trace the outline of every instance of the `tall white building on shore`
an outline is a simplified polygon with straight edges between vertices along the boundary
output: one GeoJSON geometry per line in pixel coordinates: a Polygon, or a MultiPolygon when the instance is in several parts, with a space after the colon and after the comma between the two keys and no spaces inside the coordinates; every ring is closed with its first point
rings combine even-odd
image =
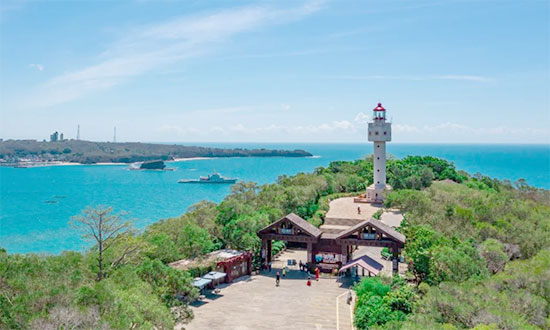
{"type": "Polygon", "coordinates": [[[369,203],[382,203],[384,200],[384,194],[386,190],[391,190],[390,186],[386,184],[386,142],[391,141],[391,123],[386,122],[386,109],[385,109],[380,102],[373,110],[373,116],[372,121],[368,123],[368,140],[374,143],[373,161],[374,163],[374,183],[368,187],[366,193],[366,198],[369,203]]]}

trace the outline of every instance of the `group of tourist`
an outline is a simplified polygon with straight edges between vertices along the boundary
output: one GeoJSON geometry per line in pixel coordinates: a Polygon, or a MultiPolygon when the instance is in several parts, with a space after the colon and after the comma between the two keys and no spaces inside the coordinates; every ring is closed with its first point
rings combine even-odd
{"type": "MultiPolygon", "coordinates": [[[[280,284],[281,277],[281,273],[282,273],[282,277],[286,277],[286,275],[288,271],[288,266],[283,266],[280,273],[278,270],[276,273],[276,286],[278,287],[280,284]]],[[[301,272],[305,271],[309,271],[308,270],[307,264],[302,263],[301,259],[299,262],[299,267],[301,272]]],[[[316,281],[319,281],[320,274],[320,270],[317,266],[314,271],[315,271],[315,277],[316,281]]],[[[311,274],[308,273],[307,281],[306,284],[307,286],[311,286],[311,274]]],[[[268,270],[271,271],[271,263],[272,262],[268,263],[268,270]]]]}

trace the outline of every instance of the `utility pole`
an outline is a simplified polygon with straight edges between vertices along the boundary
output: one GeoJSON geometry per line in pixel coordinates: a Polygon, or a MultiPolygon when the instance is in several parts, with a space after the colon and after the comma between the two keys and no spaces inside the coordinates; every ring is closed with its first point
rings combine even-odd
{"type": "Polygon", "coordinates": [[[80,126],[78,123],[77,128],[77,135],[76,140],[80,140],[80,126]]]}

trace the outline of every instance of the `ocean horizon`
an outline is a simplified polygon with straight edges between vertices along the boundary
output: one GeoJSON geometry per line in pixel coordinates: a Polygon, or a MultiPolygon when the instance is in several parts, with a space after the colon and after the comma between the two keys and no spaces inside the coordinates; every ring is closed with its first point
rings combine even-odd
{"type": "MultiPolygon", "coordinates": [[[[86,206],[109,205],[117,212],[126,211],[138,228],[142,229],[154,222],[183,214],[188,207],[202,200],[220,202],[230,191],[230,185],[188,185],[176,183],[180,179],[194,179],[215,171],[229,177],[236,177],[242,181],[253,181],[259,184],[274,183],[280,175],[293,175],[300,172],[310,172],[320,166],[327,166],[331,161],[360,159],[372,153],[372,143],[243,143],[235,142],[215,143],[179,142],[176,144],[230,148],[303,149],[312,153],[315,157],[299,158],[276,157],[272,158],[211,158],[168,163],[175,170],[159,172],[129,171],[127,165],[111,165],[51,166],[28,168],[0,168],[0,247],[6,248],[11,253],[24,253],[28,252],[57,254],[65,250],[82,250],[89,247],[89,243],[82,240],[79,233],[67,225],[71,216],[79,214],[86,206]]],[[[410,155],[432,156],[446,159],[454,163],[458,169],[473,174],[478,173],[503,180],[515,181],[524,178],[529,185],[550,190],[550,144],[444,144],[396,143],[390,142],[387,146],[388,154],[400,158],[410,155]]]]}

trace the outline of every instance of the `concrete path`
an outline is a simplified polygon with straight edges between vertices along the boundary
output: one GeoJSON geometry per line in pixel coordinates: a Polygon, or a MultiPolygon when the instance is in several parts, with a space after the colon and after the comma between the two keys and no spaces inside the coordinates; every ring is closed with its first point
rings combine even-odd
{"type": "Polygon", "coordinates": [[[330,202],[329,206],[329,210],[324,218],[334,218],[353,219],[366,220],[370,218],[377,210],[383,209],[383,205],[378,205],[363,203],[354,203],[354,197],[342,197],[334,200],[330,202]],[[361,214],[358,214],[357,209],[359,206],[361,210],[361,214]]]}
{"type": "Polygon", "coordinates": [[[392,227],[398,227],[403,219],[402,213],[394,209],[384,209],[382,204],[354,203],[353,197],[345,197],[331,201],[329,205],[330,208],[325,217],[325,225],[334,226],[342,226],[340,225],[351,226],[360,221],[369,219],[375,213],[380,210],[384,210],[380,220],[384,223],[392,227]],[[358,206],[361,210],[360,215],[357,210],[358,206]]]}
{"type": "MultiPolygon", "coordinates": [[[[380,210],[384,210],[380,220],[384,223],[392,227],[399,227],[403,219],[403,215],[398,210],[392,209],[384,209],[382,204],[354,203],[352,196],[332,200],[329,204],[330,208],[325,217],[325,223],[319,228],[328,234],[335,234],[348,228],[362,221],[369,219],[375,213],[380,210]],[[360,207],[361,213],[356,212],[358,207],[360,207]]],[[[353,258],[357,258],[364,255],[367,255],[384,266],[382,273],[392,277],[392,262],[381,258],[381,252],[382,248],[376,247],[360,247],[353,252],[353,258]]],[[[404,274],[407,269],[407,265],[399,262],[399,273],[404,274]]]]}
{"type": "MultiPolygon", "coordinates": [[[[299,271],[297,266],[291,266],[286,277],[281,279],[280,286],[275,287],[275,273],[289,259],[305,258],[305,251],[288,250],[275,261],[271,273],[265,272],[260,275],[245,277],[221,289],[221,295],[215,299],[206,299],[201,304],[191,307],[194,313],[194,319],[183,328],[190,330],[205,329],[244,330],[278,329],[285,330],[289,329],[318,330],[330,329],[347,330],[352,330],[352,318],[350,306],[346,302],[347,288],[343,287],[333,278],[321,278],[318,282],[313,279],[311,287],[306,286],[307,278],[307,273],[299,271]]],[[[182,325],[178,325],[177,329],[181,329],[182,325]]]]}

